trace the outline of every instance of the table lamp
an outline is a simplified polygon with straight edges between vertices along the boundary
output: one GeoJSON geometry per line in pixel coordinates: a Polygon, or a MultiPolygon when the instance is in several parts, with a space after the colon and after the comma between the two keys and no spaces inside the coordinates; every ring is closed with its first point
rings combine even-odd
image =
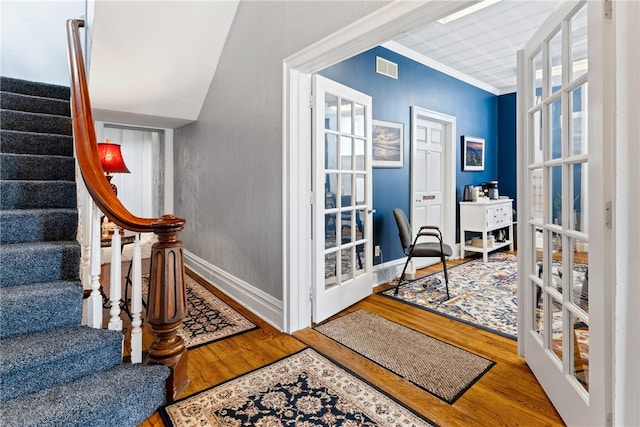
{"type": "Polygon", "coordinates": [[[103,143],[97,143],[100,161],[104,172],[107,179],[110,184],[112,189],[117,197],[117,186],[111,182],[114,173],[130,173],[130,172],[124,162],[121,151],[121,146],[118,144],[114,144],[108,139],[103,143]]]}

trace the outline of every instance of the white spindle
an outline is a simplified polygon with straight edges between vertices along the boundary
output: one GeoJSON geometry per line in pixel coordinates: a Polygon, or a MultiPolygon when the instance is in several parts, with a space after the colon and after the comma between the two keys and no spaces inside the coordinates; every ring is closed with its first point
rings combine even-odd
{"type": "Polygon", "coordinates": [[[108,329],[122,331],[122,321],[120,317],[121,283],[122,283],[121,270],[121,239],[119,226],[115,225],[111,244],[110,297],[110,318],[108,326],[108,329]]]}
{"type": "Polygon", "coordinates": [[[90,264],[91,286],[91,292],[87,301],[87,323],[89,327],[101,329],[102,327],[103,302],[100,290],[101,254],[101,246],[100,242],[101,232],[101,212],[94,203],[91,203],[92,215],[90,240],[91,238],[90,251],[90,264]]]}
{"type": "Polygon", "coordinates": [[[135,244],[133,253],[131,273],[131,286],[132,284],[131,299],[132,331],[131,334],[131,363],[142,363],[142,322],[141,315],[142,309],[141,256],[140,233],[135,234],[135,244]]]}

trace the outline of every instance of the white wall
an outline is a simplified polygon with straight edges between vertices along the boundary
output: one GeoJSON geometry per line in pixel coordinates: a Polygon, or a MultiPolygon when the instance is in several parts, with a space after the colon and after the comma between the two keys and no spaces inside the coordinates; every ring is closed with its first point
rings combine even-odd
{"type": "Polygon", "coordinates": [[[0,73],[4,76],[67,86],[69,85],[69,73],[66,34],[66,19],[81,18],[85,13],[85,0],[54,0],[46,1],[2,0],[0,4],[1,24],[1,50],[0,73]]]}

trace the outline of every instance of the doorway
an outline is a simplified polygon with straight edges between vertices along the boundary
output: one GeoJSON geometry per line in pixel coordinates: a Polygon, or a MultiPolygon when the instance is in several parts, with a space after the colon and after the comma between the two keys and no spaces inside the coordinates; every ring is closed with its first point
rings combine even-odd
{"type": "MultiPolygon", "coordinates": [[[[455,242],[456,188],[456,121],[455,117],[413,106],[411,110],[411,195],[411,221],[414,237],[420,225],[434,225],[440,227],[445,242],[455,242]]],[[[418,258],[413,261],[413,270],[425,267],[441,260],[437,258],[418,258]]]]}

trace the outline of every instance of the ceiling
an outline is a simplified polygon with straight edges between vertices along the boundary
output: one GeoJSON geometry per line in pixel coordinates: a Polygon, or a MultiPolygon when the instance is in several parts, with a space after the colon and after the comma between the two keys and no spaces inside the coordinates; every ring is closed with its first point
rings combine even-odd
{"type": "MultiPolygon", "coordinates": [[[[216,69],[218,61],[240,0],[214,1],[148,1],[130,2],[96,0],[91,61],[90,86],[95,119],[100,121],[154,127],[175,128],[196,120],[216,69]]],[[[560,0],[503,0],[480,11],[446,24],[434,23],[418,30],[406,31],[383,46],[495,94],[513,92],[516,85],[516,50],[521,49],[560,0]]],[[[460,1],[461,8],[467,1],[460,1]]]]}
{"type": "Polygon", "coordinates": [[[486,8],[446,24],[436,22],[424,28],[407,32],[393,39],[386,47],[417,60],[424,56],[427,65],[436,65],[441,64],[471,78],[471,83],[482,83],[484,89],[497,94],[513,92],[516,86],[516,53],[535,32],[558,4],[560,0],[542,0],[534,1],[512,0],[503,0],[486,8]]]}

